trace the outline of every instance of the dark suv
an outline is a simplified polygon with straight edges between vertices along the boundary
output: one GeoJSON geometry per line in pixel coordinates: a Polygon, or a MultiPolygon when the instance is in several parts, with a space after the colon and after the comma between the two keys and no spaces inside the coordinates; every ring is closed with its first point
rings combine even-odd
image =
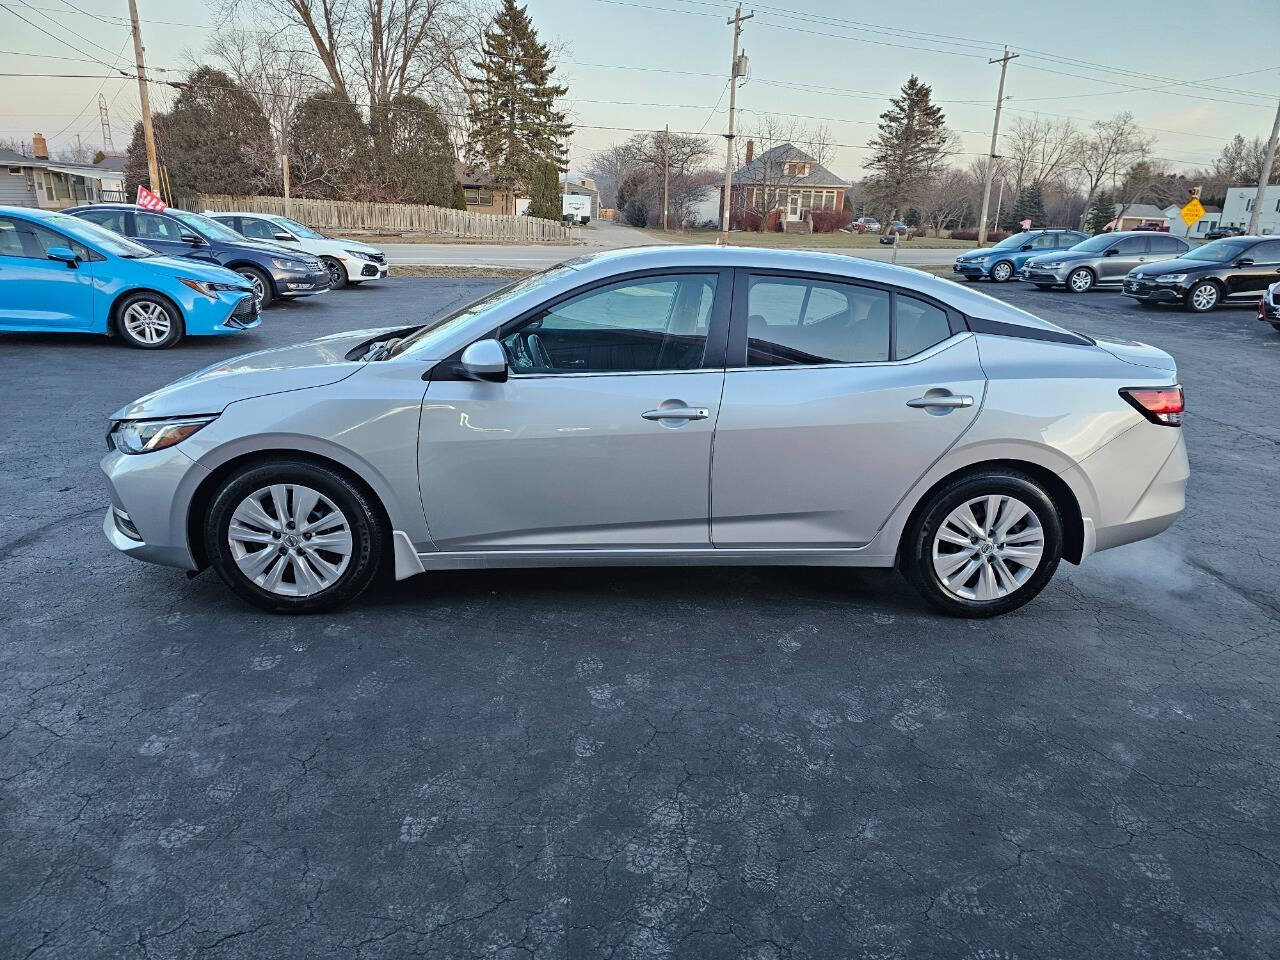
{"type": "Polygon", "coordinates": [[[72,208],[64,211],[126,236],[164,256],[190,259],[224,266],[240,274],[252,284],[259,309],[280,297],[297,297],[326,292],[329,288],[329,274],[324,264],[317,258],[275,245],[250,240],[206,216],[172,208],[159,212],[146,210],[131,204],[97,204],[72,208]]]}
{"type": "Polygon", "coordinates": [[[1207,312],[1225,302],[1256,302],[1259,296],[1280,278],[1280,237],[1240,236],[1216,240],[1194,249],[1177,258],[1133,269],[1125,278],[1122,293],[1146,304],[1171,303],[1180,304],[1195,312],[1207,312]]]}

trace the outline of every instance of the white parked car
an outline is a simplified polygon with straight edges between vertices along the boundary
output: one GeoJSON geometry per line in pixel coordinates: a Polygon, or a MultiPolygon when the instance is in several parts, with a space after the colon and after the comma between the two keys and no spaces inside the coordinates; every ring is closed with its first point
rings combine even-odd
{"type": "Polygon", "coordinates": [[[235,212],[211,212],[207,215],[249,238],[294,248],[319,258],[328,269],[331,289],[340,289],[349,283],[354,284],[387,277],[388,269],[385,254],[375,247],[353,240],[327,237],[315,230],[289,218],[270,214],[235,212]]]}

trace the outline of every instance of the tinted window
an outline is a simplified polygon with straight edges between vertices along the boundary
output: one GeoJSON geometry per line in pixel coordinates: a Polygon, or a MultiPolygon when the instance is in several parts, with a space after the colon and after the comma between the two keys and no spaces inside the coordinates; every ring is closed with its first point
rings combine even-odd
{"type": "Polygon", "coordinates": [[[951,334],[949,321],[944,311],[933,305],[909,296],[897,294],[894,307],[895,335],[894,359],[902,359],[915,355],[947,339],[951,334]]]}
{"type": "Polygon", "coordinates": [[[881,361],[889,360],[890,296],[886,291],[849,284],[774,277],[752,277],[748,293],[748,366],[764,366],[881,361]]]}
{"type": "Polygon", "coordinates": [[[0,218],[0,255],[36,259],[47,259],[48,250],[55,247],[70,247],[80,259],[86,261],[91,259],[91,254],[82,244],[37,224],[20,219],[0,218]]]}
{"type": "Polygon", "coordinates": [[[1142,236],[1126,237],[1118,241],[1114,247],[1118,255],[1137,255],[1147,251],[1148,238],[1142,236]]]}
{"type": "Polygon", "coordinates": [[[1180,253],[1188,250],[1188,245],[1177,238],[1166,235],[1154,235],[1149,240],[1151,253],[1180,253]]]}
{"type": "Polygon", "coordinates": [[[1033,242],[1033,249],[1038,250],[1048,250],[1055,249],[1061,244],[1060,235],[1056,234],[1047,234],[1037,237],[1033,242]]]}
{"type": "Polygon", "coordinates": [[[552,307],[501,338],[513,372],[530,374],[634,372],[697,369],[702,363],[718,278],[713,274],[637,278],[598,288],[552,307]]]}
{"type": "Polygon", "coordinates": [[[139,239],[147,240],[181,242],[181,231],[178,224],[171,220],[153,213],[139,211],[134,214],[135,226],[135,234],[139,239]]]}
{"type": "Polygon", "coordinates": [[[272,223],[258,218],[240,217],[241,231],[245,236],[255,239],[270,241],[274,241],[277,228],[272,223]]]}
{"type": "Polygon", "coordinates": [[[76,215],[82,219],[106,228],[122,235],[126,234],[125,217],[125,212],[121,210],[109,210],[84,211],[76,215]]]}
{"type": "Polygon", "coordinates": [[[1269,240],[1258,244],[1246,253],[1246,257],[1252,258],[1256,264],[1269,264],[1280,263],[1280,240],[1269,240]]]}

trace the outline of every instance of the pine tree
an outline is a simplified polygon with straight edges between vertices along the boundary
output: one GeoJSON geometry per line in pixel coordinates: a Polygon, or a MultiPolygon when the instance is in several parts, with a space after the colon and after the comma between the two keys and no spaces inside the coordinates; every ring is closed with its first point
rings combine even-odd
{"type": "Polygon", "coordinates": [[[532,178],[539,160],[549,161],[557,172],[567,169],[567,143],[573,128],[555,107],[555,100],[567,93],[567,87],[554,82],[549,48],[540,42],[525,7],[518,6],[514,0],[504,0],[483,39],[482,58],[471,65],[478,73],[469,80],[473,95],[469,116],[471,131],[468,151],[471,158],[487,165],[497,188],[511,188],[532,178]]]}
{"type": "Polygon", "coordinates": [[[1045,210],[1042,191],[1039,183],[1034,183],[1022,189],[1010,215],[1008,230],[1022,230],[1021,223],[1025,220],[1029,220],[1033,230],[1047,226],[1047,216],[1045,210]]]}
{"type": "Polygon", "coordinates": [[[1103,190],[1098,192],[1086,215],[1086,229],[1091,233],[1100,233],[1115,217],[1115,201],[1113,196],[1109,191],[1103,190]]]}
{"type": "Polygon", "coordinates": [[[559,182],[555,165],[549,160],[542,159],[534,162],[532,173],[529,178],[528,187],[530,202],[528,210],[528,216],[559,221],[562,217],[562,203],[560,197],[559,182]]]}
{"type": "Polygon", "coordinates": [[[880,115],[879,134],[870,144],[874,152],[867,164],[870,183],[877,199],[890,213],[886,221],[896,218],[917,192],[934,174],[949,152],[951,137],[945,126],[945,117],[940,107],[933,103],[931,87],[912,75],[902,87],[900,96],[890,99],[891,108],[880,115]]]}

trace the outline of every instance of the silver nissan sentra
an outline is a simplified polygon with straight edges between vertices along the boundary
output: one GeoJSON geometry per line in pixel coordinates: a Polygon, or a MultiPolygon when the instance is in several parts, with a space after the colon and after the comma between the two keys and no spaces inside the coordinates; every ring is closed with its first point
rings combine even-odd
{"type": "Polygon", "coordinates": [[[415,327],[357,331],[241,356],[192,374],[115,412],[103,464],[112,494],[103,529],[114,546],[131,556],[194,571],[210,565],[240,597],[270,610],[303,612],[335,607],[358,596],[382,569],[401,579],[440,569],[597,564],[767,564],[899,567],[927,599],[948,614],[986,617],[1015,609],[1041,592],[1060,562],[1161,533],[1183,508],[1188,466],[1181,428],[1183,397],[1171,356],[1141,343],[1089,339],[973,290],[918,271],[834,255],[712,247],[664,247],[612,252],[572,261],[509,285],[447,316],[415,327]]]}

